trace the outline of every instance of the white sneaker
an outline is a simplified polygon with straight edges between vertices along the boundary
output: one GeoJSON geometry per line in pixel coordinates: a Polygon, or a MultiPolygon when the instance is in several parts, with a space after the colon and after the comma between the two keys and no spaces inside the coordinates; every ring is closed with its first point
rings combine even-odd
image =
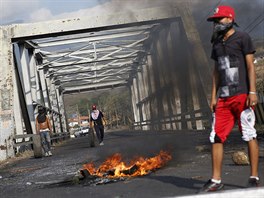
{"type": "Polygon", "coordinates": [[[105,144],[102,142],[98,145],[103,146],[105,144]]]}
{"type": "Polygon", "coordinates": [[[50,150],[48,153],[49,156],[52,156],[52,154],[50,150]]]}
{"type": "Polygon", "coordinates": [[[49,155],[49,153],[47,151],[45,154],[45,157],[48,157],[49,155]]]}

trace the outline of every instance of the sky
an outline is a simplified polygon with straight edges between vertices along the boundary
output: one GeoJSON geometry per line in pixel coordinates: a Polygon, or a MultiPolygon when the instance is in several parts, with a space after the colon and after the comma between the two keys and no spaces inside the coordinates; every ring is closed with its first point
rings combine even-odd
{"type": "MultiPolygon", "coordinates": [[[[117,5],[116,9],[119,10],[125,6],[128,7],[141,7],[155,5],[160,5],[164,4],[184,0],[0,0],[0,24],[11,23],[14,21],[33,22],[37,21],[57,19],[63,17],[70,17],[74,15],[83,14],[82,11],[87,15],[91,13],[86,12],[88,10],[98,10],[101,4],[106,7],[111,7],[110,3],[111,4],[116,4],[117,5]]],[[[255,9],[260,8],[264,11],[264,0],[198,0],[189,0],[195,9],[198,9],[202,11],[206,11],[211,7],[218,3],[225,4],[238,5],[247,3],[249,7],[255,7],[255,9]]],[[[237,5],[236,8],[240,8],[237,5]]]]}
{"type": "Polygon", "coordinates": [[[0,25],[25,22],[27,23],[34,22],[57,19],[65,17],[68,18],[74,13],[77,15],[82,10],[92,8],[104,3],[109,0],[0,0],[0,25]]]}
{"type": "MultiPolygon", "coordinates": [[[[188,1],[186,0],[0,0],[0,25],[5,25],[17,23],[28,23],[60,19],[65,19],[86,16],[90,16],[113,13],[121,11],[129,12],[130,11],[148,7],[160,6],[166,4],[170,4],[181,1],[188,1]]],[[[207,30],[212,25],[205,21],[209,14],[212,14],[215,7],[219,4],[230,5],[235,8],[237,16],[237,22],[240,26],[241,30],[247,29],[249,31],[253,29],[250,33],[255,37],[264,37],[264,0],[189,0],[189,5],[198,26],[198,28],[207,30]]]]}

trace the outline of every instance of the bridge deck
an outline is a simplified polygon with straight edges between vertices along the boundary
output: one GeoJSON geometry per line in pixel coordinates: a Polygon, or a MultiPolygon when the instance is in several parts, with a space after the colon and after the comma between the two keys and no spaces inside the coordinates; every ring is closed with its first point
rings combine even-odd
{"type": "MultiPolygon", "coordinates": [[[[197,191],[210,176],[211,170],[210,153],[208,139],[208,132],[194,132],[190,131],[168,132],[139,132],[118,131],[114,132],[106,132],[105,145],[89,148],[87,136],[69,140],[68,142],[54,148],[52,157],[40,158],[36,159],[32,158],[21,160],[4,166],[0,166],[0,186],[1,196],[6,197],[43,197],[49,196],[50,197],[145,197],[170,197],[190,195],[194,195],[197,191]],[[130,159],[135,156],[151,157],[155,155],[162,149],[166,150],[167,148],[171,148],[173,158],[165,167],[144,177],[139,177],[107,184],[94,186],[84,186],[80,184],[73,185],[68,183],[57,185],[55,183],[71,179],[82,167],[83,164],[92,161],[98,164],[102,162],[109,156],[117,152],[121,153],[124,159],[130,159]],[[197,149],[197,146],[204,146],[202,151],[197,149]]],[[[226,190],[235,189],[240,189],[245,188],[249,172],[249,166],[237,166],[233,164],[231,157],[231,152],[246,149],[246,144],[240,140],[238,132],[234,131],[231,135],[229,140],[225,146],[225,157],[223,167],[223,180],[226,190]]],[[[259,170],[262,180],[261,189],[263,188],[264,168],[264,137],[259,137],[260,151],[260,165],[259,170]]]]}

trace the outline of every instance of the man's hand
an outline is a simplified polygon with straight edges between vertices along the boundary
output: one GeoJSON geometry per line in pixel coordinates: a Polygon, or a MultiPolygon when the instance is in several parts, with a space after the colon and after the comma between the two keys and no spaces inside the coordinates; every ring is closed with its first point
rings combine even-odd
{"type": "Polygon", "coordinates": [[[256,94],[249,94],[247,98],[246,106],[247,105],[249,107],[253,107],[258,103],[258,99],[256,94]]]}
{"type": "Polygon", "coordinates": [[[212,112],[215,112],[216,105],[217,103],[217,99],[216,98],[212,98],[210,104],[210,108],[212,112]]]}

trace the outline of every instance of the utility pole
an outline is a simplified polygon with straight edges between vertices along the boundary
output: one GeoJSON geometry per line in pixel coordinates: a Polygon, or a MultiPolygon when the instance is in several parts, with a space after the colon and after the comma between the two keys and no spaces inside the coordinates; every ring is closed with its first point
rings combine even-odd
{"type": "Polygon", "coordinates": [[[80,127],[80,116],[78,104],[76,104],[77,114],[78,124],[80,127]]]}
{"type": "Polygon", "coordinates": [[[88,119],[89,124],[90,122],[90,111],[88,103],[87,102],[87,107],[88,119]]]}

